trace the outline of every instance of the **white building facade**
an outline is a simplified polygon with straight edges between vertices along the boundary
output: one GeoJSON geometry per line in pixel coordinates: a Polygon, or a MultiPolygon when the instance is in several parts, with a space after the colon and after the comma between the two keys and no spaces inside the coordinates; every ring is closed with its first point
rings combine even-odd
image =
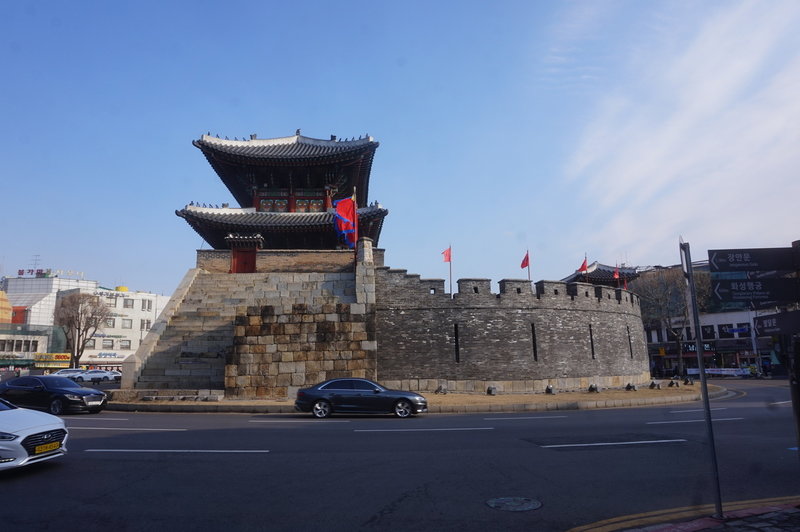
{"type": "Polygon", "coordinates": [[[65,350],[63,335],[54,324],[54,314],[59,298],[75,290],[97,296],[111,309],[111,316],[88,343],[80,361],[81,366],[92,368],[119,369],[125,357],[135,352],[144,337],[170,298],[149,292],[129,291],[126,287],[102,288],[97,281],[64,278],[42,274],[33,277],[5,277],[0,280],[0,291],[5,292],[10,305],[14,310],[14,323],[0,325],[0,358],[5,366],[53,368],[64,365],[43,362],[37,365],[34,353],[50,353],[65,350]]]}

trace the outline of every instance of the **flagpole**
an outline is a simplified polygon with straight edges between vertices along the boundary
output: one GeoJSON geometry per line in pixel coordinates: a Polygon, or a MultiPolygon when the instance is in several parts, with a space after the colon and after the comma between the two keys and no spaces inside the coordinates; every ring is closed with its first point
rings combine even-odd
{"type": "Polygon", "coordinates": [[[528,280],[530,283],[531,279],[530,258],[529,255],[529,249],[526,249],[526,256],[528,264],[527,265],[528,280]]]}
{"type": "Polygon", "coordinates": [[[449,265],[449,287],[451,298],[453,297],[452,282],[452,246],[450,243],[448,248],[450,251],[450,260],[448,261],[449,265]]]}
{"type": "Polygon", "coordinates": [[[358,241],[359,237],[358,230],[358,221],[356,193],[356,185],[353,188],[353,202],[354,234],[354,267],[357,266],[358,258],[358,241]]]}
{"type": "Polygon", "coordinates": [[[588,254],[585,253],[585,261],[583,262],[587,263],[587,269],[584,270],[585,282],[589,283],[588,282],[588,254]]]}

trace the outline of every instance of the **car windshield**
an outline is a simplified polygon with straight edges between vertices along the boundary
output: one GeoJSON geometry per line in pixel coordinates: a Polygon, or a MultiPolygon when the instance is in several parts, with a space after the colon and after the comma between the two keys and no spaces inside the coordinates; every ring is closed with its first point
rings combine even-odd
{"type": "Polygon", "coordinates": [[[1,399],[0,400],[0,411],[10,410],[18,408],[11,404],[1,399]]]}
{"type": "Polygon", "coordinates": [[[70,379],[63,377],[53,376],[45,381],[47,386],[51,388],[81,388],[81,386],[70,379]]]}

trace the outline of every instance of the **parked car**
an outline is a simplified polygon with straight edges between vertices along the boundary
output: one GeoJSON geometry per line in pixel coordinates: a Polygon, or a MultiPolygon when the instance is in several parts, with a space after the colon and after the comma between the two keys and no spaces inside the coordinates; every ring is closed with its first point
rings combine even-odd
{"type": "Polygon", "coordinates": [[[0,397],[17,406],[42,410],[54,415],[58,415],[69,412],[82,412],[97,413],[104,409],[107,403],[106,393],[96,389],[83,387],[69,379],[64,377],[52,376],[30,376],[14,378],[0,384],[0,397]]]}
{"type": "Polygon", "coordinates": [[[72,378],[77,375],[84,372],[85,370],[78,368],[70,368],[66,369],[61,369],[57,371],[52,373],[51,375],[72,378]]]}
{"type": "Polygon", "coordinates": [[[68,434],[63,420],[57,417],[46,413],[20,408],[0,398],[0,471],[23,466],[63,456],[67,450],[65,445],[67,440],[68,434]]]}
{"type": "Polygon", "coordinates": [[[295,409],[302,412],[311,412],[316,418],[324,418],[334,413],[394,413],[397,417],[404,418],[427,411],[427,399],[418,393],[388,389],[370,380],[357,378],[341,378],[328,380],[311,387],[298,390],[295,405],[295,409]]]}
{"type": "Polygon", "coordinates": [[[122,380],[121,379],[122,373],[118,371],[114,370],[110,370],[109,373],[111,373],[113,376],[113,380],[118,382],[122,380]]]}
{"type": "Polygon", "coordinates": [[[101,382],[114,381],[116,376],[113,372],[100,369],[89,369],[70,377],[77,382],[101,382]]]}

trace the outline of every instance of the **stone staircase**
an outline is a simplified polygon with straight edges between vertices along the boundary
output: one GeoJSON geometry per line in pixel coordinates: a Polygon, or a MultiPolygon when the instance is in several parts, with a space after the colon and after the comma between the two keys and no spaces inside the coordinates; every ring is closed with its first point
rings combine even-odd
{"type": "Polygon", "coordinates": [[[246,305],[254,291],[255,279],[246,280],[225,274],[199,274],[159,339],[153,352],[146,362],[136,384],[137,388],[154,389],[201,389],[220,390],[224,388],[224,377],[226,356],[233,348],[233,323],[237,306],[246,305]]]}
{"type": "Polygon", "coordinates": [[[238,310],[243,314],[247,306],[276,305],[291,313],[293,303],[347,302],[355,300],[353,274],[275,273],[236,274],[200,272],[194,279],[181,302],[161,333],[151,353],[146,359],[134,386],[138,389],[155,390],[223,390],[226,359],[233,349],[234,320],[238,310]]]}

